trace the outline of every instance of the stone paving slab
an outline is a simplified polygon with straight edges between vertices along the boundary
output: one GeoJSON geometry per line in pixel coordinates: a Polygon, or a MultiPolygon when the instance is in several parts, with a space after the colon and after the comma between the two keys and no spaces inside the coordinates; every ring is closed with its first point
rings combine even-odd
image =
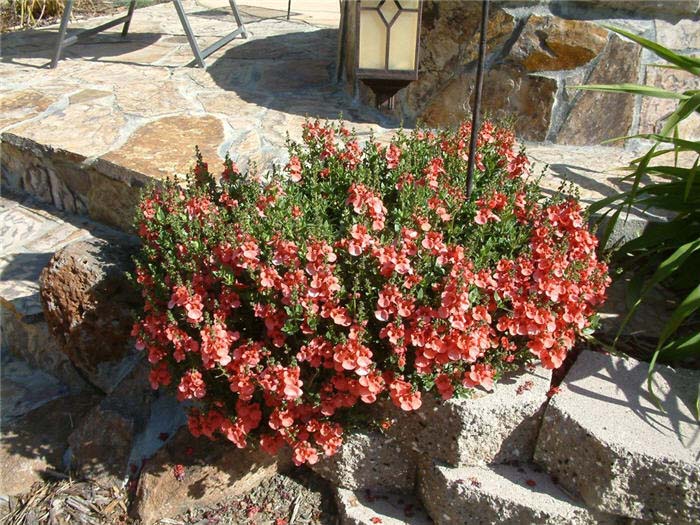
{"type": "Polygon", "coordinates": [[[566,377],[560,393],[554,396],[546,410],[535,453],[535,460],[569,490],[581,496],[588,506],[610,513],[639,519],[670,523],[697,523],[700,519],[700,426],[694,414],[700,376],[698,371],[671,368],[657,364],[654,390],[661,406],[656,405],[646,387],[648,364],[629,358],[625,359],[584,350],[566,377]]]}

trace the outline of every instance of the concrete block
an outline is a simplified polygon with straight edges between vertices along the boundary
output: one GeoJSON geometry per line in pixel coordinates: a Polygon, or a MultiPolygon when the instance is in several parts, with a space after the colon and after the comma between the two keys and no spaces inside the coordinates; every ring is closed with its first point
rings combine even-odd
{"type": "Polygon", "coordinates": [[[413,495],[401,495],[392,493],[363,491],[353,491],[341,488],[336,490],[336,499],[340,520],[340,525],[375,525],[379,523],[386,525],[429,525],[433,523],[426,513],[422,506],[413,495]]]}
{"type": "Polygon", "coordinates": [[[657,366],[654,379],[655,391],[663,411],[655,403],[646,386],[648,363],[588,351],[584,351],[565,378],[561,392],[554,397],[546,410],[534,459],[564,487],[580,496],[588,506],[605,512],[638,519],[669,523],[700,522],[700,427],[693,413],[700,380],[700,372],[657,366]]]}
{"type": "Polygon", "coordinates": [[[370,430],[345,434],[343,446],[334,456],[322,459],[311,467],[315,472],[326,479],[337,487],[354,490],[361,489],[375,489],[405,491],[412,491],[415,485],[416,469],[416,462],[414,457],[406,452],[401,444],[395,439],[370,430]]]}
{"type": "Polygon", "coordinates": [[[615,518],[593,513],[566,495],[548,476],[529,467],[519,467],[508,465],[483,466],[452,468],[437,463],[427,463],[420,471],[419,494],[428,512],[437,525],[448,524],[490,525],[497,523],[503,525],[557,524],[575,525],[615,523],[615,518]]]}

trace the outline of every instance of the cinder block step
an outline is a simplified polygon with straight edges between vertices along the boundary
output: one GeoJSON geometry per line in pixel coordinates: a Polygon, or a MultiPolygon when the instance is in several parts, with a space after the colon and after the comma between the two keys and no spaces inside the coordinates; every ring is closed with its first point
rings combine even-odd
{"type": "Polygon", "coordinates": [[[441,464],[431,463],[426,465],[421,470],[419,485],[419,494],[429,514],[437,525],[447,524],[490,525],[519,525],[540,524],[555,525],[614,524],[615,518],[592,512],[566,495],[546,474],[537,471],[531,466],[496,465],[452,468],[441,464]]]}
{"type": "Polygon", "coordinates": [[[693,413],[700,383],[700,371],[657,366],[654,378],[655,392],[663,410],[656,405],[646,386],[648,364],[629,358],[625,359],[585,350],[564,379],[561,392],[554,397],[546,410],[534,459],[563,486],[580,496],[588,506],[605,512],[648,521],[679,524],[700,522],[700,426],[693,413]]]}
{"type": "Polygon", "coordinates": [[[355,432],[344,436],[344,443],[338,454],[330,458],[324,458],[310,468],[335,485],[352,490],[364,488],[409,492],[414,489],[417,465],[423,458],[441,461],[454,466],[465,465],[531,461],[551,379],[551,371],[538,368],[506,377],[496,385],[493,392],[475,391],[471,397],[441,401],[431,394],[424,395],[422,408],[410,413],[403,412],[391,403],[382,401],[368,407],[373,420],[390,422],[391,426],[382,433],[375,431],[355,432]]]}
{"type": "Polygon", "coordinates": [[[341,525],[429,525],[433,523],[421,504],[417,501],[413,495],[402,495],[394,493],[378,492],[363,490],[354,491],[340,488],[335,490],[341,525]]]}

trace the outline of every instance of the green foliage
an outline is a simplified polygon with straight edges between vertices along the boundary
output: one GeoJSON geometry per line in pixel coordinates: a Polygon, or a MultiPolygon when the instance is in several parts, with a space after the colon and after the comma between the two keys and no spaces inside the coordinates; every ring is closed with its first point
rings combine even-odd
{"type": "MultiPolygon", "coordinates": [[[[700,354],[700,341],[697,312],[700,307],[700,273],[697,268],[700,261],[700,177],[697,176],[700,162],[700,142],[681,138],[679,134],[679,124],[700,110],[700,90],[675,92],[653,87],[632,84],[580,86],[581,89],[623,93],[678,100],[678,104],[674,112],[665,119],[661,132],[654,134],[643,134],[623,138],[641,138],[655,142],[645,155],[633,161],[629,167],[631,171],[624,179],[633,182],[630,191],[601,200],[591,207],[590,212],[605,210],[610,219],[600,246],[605,246],[616,222],[633,207],[644,211],[653,209],[665,212],[672,218],[667,223],[652,223],[639,238],[627,242],[616,249],[615,258],[623,267],[634,268],[635,276],[628,289],[629,310],[616,337],[617,342],[624,327],[656,285],[662,283],[685,296],[667,321],[658,340],[650,363],[648,380],[649,390],[653,391],[651,380],[656,362],[673,362],[700,354]],[[680,154],[695,160],[690,164],[679,165],[680,154]]],[[[700,58],[679,55],[659,44],[618,28],[605,26],[612,31],[628,38],[654,53],[667,63],[660,66],[684,71],[700,79],[700,58]]]]}

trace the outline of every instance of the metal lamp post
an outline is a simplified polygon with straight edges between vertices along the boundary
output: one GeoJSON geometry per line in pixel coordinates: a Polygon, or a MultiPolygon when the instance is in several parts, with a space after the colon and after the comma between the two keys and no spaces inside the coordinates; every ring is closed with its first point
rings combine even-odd
{"type": "Polygon", "coordinates": [[[481,124],[480,119],[480,110],[483,82],[483,68],[485,59],[486,39],[488,20],[489,4],[489,0],[483,0],[482,5],[482,15],[480,33],[479,51],[477,67],[474,104],[472,110],[472,123],[468,161],[467,182],[467,199],[471,198],[473,187],[473,175],[477,143],[478,133],[481,124]]]}

